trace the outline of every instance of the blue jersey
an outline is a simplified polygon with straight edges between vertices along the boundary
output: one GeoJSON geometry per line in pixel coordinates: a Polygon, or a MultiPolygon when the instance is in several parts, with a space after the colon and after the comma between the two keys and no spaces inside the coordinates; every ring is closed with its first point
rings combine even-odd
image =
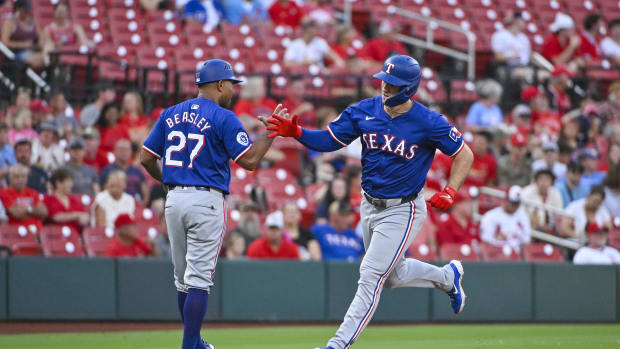
{"type": "Polygon", "coordinates": [[[199,97],[180,103],[165,110],[155,124],[143,146],[145,150],[162,160],[163,183],[169,185],[204,186],[215,187],[229,193],[230,173],[229,159],[236,161],[251,148],[252,142],[237,116],[232,112],[219,106],[213,101],[199,97]]]}
{"type": "Polygon", "coordinates": [[[381,96],[364,100],[344,110],[339,117],[328,125],[328,131],[337,142],[345,146],[361,136],[362,144],[362,189],[374,198],[392,198],[403,197],[420,192],[424,185],[427,173],[431,165],[437,149],[450,156],[456,155],[464,145],[460,132],[447,121],[445,117],[416,102],[408,112],[393,119],[384,111],[381,96]]]}
{"type": "Polygon", "coordinates": [[[321,248],[322,256],[323,260],[356,260],[360,258],[364,251],[363,242],[353,229],[348,229],[342,232],[339,232],[329,225],[314,225],[311,230],[314,236],[319,243],[321,248]]]}

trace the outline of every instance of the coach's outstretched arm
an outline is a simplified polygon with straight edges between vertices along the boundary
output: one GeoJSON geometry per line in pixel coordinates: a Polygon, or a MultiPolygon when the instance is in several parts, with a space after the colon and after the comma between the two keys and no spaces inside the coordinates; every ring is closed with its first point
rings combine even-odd
{"type": "Polygon", "coordinates": [[[305,146],[310,149],[321,152],[330,152],[342,148],[342,145],[335,141],[327,130],[308,130],[303,128],[297,123],[298,117],[296,114],[291,119],[277,115],[272,115],[271,119],[267,120],[268,123],[273,124],[267,127],[267,129],[275,132],[267,136],[273,138],[277,136],[288,137],[294,137],[305,146]]]}
{"type": "Polygon", "coordinates": [[[451,168],[450,176],[447,184],[443,190],[434,194],[432,198],[429,200],[432,206],[444,210],[448,209],[453,204],[457,192],[463,184],[472,166],[474,157],[472,151],[464,142],[462,148],[455,156],[451,168]]]}

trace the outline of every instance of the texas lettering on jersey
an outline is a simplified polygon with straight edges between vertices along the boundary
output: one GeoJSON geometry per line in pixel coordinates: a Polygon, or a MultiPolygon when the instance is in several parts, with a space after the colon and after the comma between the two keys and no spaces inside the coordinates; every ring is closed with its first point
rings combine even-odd
{"type": "Polygon", "coordinates": [[[377,150],[392,153],[411,161],[415,155],[415,150],[419,147],[416,144],[408,145],[405,139],[397,140],[395,135],[379,133],[362,133],[362,139],[368,149],[377,150]]]}

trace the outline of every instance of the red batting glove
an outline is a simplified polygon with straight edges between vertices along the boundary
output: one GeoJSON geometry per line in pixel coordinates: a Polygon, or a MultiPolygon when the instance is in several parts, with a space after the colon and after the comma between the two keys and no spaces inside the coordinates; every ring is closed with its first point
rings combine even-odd
{"type": "Polygon", "coordinates": [[[442,210],[446,210],[452,206],[454,202],[457,193],[452,187],[447,186],[441,191],[436,193],[431,197],[430,202],[431,206],[442,210]]]}
{"type": "Polygon", "coordinates": [[[273,126],[268,126],[266,130],[275,131],[267,136],[270,138],[273,138],[278,136],[299,138],[302,134],[302,127],[297,124],[298,115],[294,114],[291,119],[285,118],[275,114],[272,114],[272,118],[271,118],[266,121],[271,124],[273,126]]]}

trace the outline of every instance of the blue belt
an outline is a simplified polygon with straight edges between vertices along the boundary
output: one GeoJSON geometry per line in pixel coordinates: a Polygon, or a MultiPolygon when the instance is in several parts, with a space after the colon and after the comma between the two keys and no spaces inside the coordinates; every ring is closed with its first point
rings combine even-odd
{"type": "Polygon", "coordinates": [[[205,186],[193,186],[175,185],[169,185],[169,190],[180,189],[193,189],[203,191],[211,191],[211,190],[224,194],[222,190],[218,188],[205,186]]]}

